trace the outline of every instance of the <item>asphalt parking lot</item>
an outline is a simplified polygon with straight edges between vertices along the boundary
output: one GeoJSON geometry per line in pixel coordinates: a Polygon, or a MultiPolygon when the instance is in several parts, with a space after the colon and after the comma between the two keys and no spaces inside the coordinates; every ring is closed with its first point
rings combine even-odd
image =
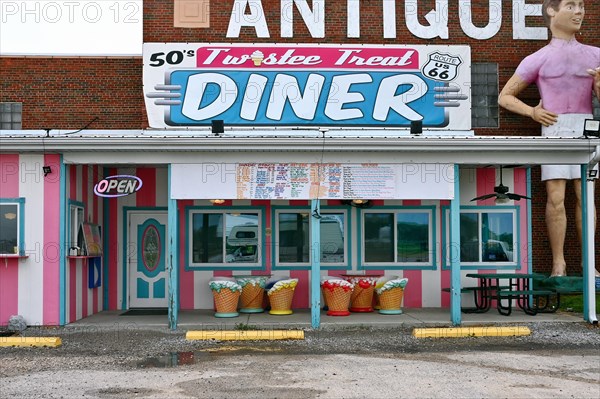
{"type": "Polygon", "coordinates": [[[472,398],[476,397],[497,398],[600,398],[600,328],[586,323],[526,323],[532,332],[530,336],[512,337],[417,338],[411,335],[412,327],[381,328],[343,327],[324,330],[306,330],[304,340],[276,341],[186,341],[184,330],[171,331],[163,327],[151,327],[132,323],[94,328],[89,326],[27,329],[23,336],[59,336],[63,345],[57,348],[0,348],[0,385],[2,397],[11,398],[274,398],[384,398],[391,397],[424,398],[439,397],[472,398]]]}

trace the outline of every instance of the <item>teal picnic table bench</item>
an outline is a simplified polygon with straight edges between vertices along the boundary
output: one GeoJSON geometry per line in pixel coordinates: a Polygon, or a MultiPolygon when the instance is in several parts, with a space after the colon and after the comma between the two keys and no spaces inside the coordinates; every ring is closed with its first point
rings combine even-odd
{"type": "MultiPolygon", "coordinates": [[[[476,286],[462,286],[461,289],[461,294],[467,294],[472,293],[474,297],[474,307],[461,307],[461,311],[464,313],[484,313],[488,311],[491,306],[491,302],[496,299],[495,290],[488,287],[476,286]]],[[[450,293],[452,288],[446,287],[441,291],[450,293]]],[[[497,289],[507,289],[509,286],[501,286],[497,289]]]]}
{"type": "Polygon", "coordinates": [[[547,276],[535,273],[531,274],[527,273],[471,273],[466,275],[467,277],[474,278],[479,280],[479,287],[483,287],[482,293],[482,297],[487,299],[481,308],[476,312],[480,313],[490,310],[492,301],[496,301],[498,312],[502,315],[508,316],[512,313],[513,305],[513,300],[527,315],[535,315],[539,312],[554,312],[557,308],[555,299],[557,295],[555,291],[549,289],[535,288],[530,282],[546,278],[547,276]]]}

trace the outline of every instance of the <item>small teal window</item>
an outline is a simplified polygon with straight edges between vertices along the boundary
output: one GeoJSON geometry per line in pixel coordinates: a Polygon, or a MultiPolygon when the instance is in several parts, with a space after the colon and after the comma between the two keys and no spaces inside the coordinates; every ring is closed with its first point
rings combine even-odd
{"type": "Polygon", "coordinates": [[[24,239],[24,205],[25,201],[22,197],[15,199],[0,199],[0,255],[23,255],[25,250],[24,239]]]}

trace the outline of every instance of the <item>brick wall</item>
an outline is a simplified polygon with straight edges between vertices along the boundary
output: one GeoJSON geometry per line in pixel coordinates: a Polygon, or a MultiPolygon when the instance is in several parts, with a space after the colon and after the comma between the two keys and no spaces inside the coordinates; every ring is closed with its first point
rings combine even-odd
{"type": "MultiPolygon", "coordinates": [[[[142,60],[138,58],[0,58],[0,101],[20,101],[24,104],[23,129],[80,129],[95,117],[100,118],[89,128],[100,129],[137,129],[147,127],[142,88],[142,60]]],[[[494,62],[499,64],[499,78],[501,87],[513,73],[519,61],[545,44],[541,41],[512,39],[512,2],[503,2],[502,28],[498,34],[489,40],[474,40],[465,35],[460,27],[457,1],[449,1],[449,40],[436,39],[424,40],[413,36],[406,27],[403,1],[396,1],[397,39],[383,39],[382,0],[361,1],[361,38],[346,38],[347,22],[345,1],[326,1],[325,39],[312,39],[298,12],[294,12],[294,38],[280,38],[280,1],[262,1],[271,37],[267,39],[257,39],[253,29],[243,28],[238,39],[225,38],[234,0],[210,1],[210,29],[173,28],[173,0],[145,0],[144,5],[144,42],[183,42],[286,43],[402,44],[455,44],[470,45],[472,49],[472,62],[494,62]]],[[[550,269],[551,261],[544,220],[545,190],[539,179],[539,166],[533,170],[533,257],[535,270],[546,271],[550,269]]],[[[478,135],[539,135],[539,126],[531,120],[501,110],[499,129],[475,129],[478,135]]],[[[585,44],[600,45],[600,31],[597,27],[600,20],[600,5],[588,0],[584,27],[578,39],[585,44]]],[[[567,257],[579,265],[580,256],[574,226],[572,189],[568,192],[569,223],[567,257]]],[[[488,19],[488,1],[473,2],[473,23],[478,26],[486,26],[488,19]]],[[[435,0],[420,0],[418,13],[421,24],[428,24],[422,16],[435,7],[435,0]]],[[[539,100],[536,87],[530,87],[523,95],[524,100],[534,106],[539,100]]],[[[541,18],[529,17],[526,26],[541,26],[541,18]]],[[[596,201],[600,204],[600,189],[596,189],[596,201]]],[[[595,262],[600,265],[600,254],[595,262]]],[[[526,3],[542,3],[532,0],[526,3]]]]}

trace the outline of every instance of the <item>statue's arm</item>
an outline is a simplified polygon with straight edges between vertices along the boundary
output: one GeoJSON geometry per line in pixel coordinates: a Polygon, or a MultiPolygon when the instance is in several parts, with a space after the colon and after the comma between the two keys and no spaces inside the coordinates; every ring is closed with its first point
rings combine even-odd
{"type": "Polygon", "coordinates": [[[545,126],[549,126],[555,123],[557,119],[558,115],[544,109],[541,101],[537,106],[533,107],[525,103],[518,98],[518,96],[529,84],[518,76],[517,74],[514,74],[505,85],[500,94],[498,100],[499,105],[512,112],[528,117],[545,126]]]}
{"type": "Polygon", "coordinates": [[[600,99],[600,66],[595,69],[590,69],[587,71],[590,75],[594,77],[594,87],[593,85],[594,92],[599,101],[600,99]]]}

